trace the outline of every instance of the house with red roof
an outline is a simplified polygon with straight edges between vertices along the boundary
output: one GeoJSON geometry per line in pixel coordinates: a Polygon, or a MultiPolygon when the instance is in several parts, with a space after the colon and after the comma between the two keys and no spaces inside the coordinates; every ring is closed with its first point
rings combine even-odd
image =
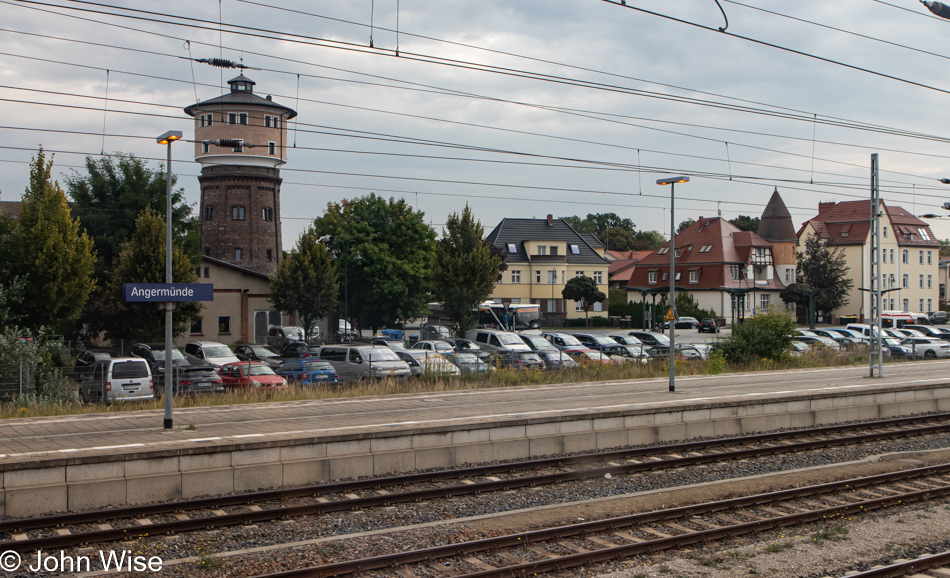
{"type": "MultiPolygon", "coordinates": [[[[880,263],[882,276],[881,285],[882,289],[896,289],[882,296],[882,310],[889,310],[928,313],[938,309],[940,277],[939,264],[939,242],[927,223],[898,206],[889,206],[882,200],[880,263]]],[[[818,215],[805,222],[797,233],[799,244],[803,249],[808,235],[816,235],[827,243],[829,248],[840,250],[845,256],[853,286],[848,305],[833,313],[837,316],[855,316],[862,320],[870,315],[869,292],[859,290],[870,286],[870,199],[854,201],[819,203],[818,215]]]]}

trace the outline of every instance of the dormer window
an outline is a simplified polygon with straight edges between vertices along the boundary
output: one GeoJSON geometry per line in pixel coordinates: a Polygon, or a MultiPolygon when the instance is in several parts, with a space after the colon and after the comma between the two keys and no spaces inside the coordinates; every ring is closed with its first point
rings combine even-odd
{"type": "Polygon", "coordinates": [[[517,253],[517,248],[515,243],[507,243],[507,249],[509,254],[513,254],[517,253]]]}
{"type": "Polygon", "coordinates": [[[572,254],[577,255],[580,253],[579,246],[575,244],[570,244],[570,249],[572,254]]]}

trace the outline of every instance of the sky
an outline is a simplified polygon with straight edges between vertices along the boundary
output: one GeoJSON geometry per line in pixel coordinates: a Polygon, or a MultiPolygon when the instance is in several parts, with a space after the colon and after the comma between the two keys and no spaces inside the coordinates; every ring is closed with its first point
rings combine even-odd
{"type": "MultiPolygon", "coordinates": [[[[938,179],[950,176],[950,21],[934,17],[918,0],[720,1],[725,17],[714,0],[545,0],[353,0],[344,2],[284,0],[47,1],[0,0],[0,200],[18,200],[28,182],[30,160],[40,145],[54,154],[54,173],[62,184],[69,174],[83,174],[85,157],[130,152],[158,169],[167,151],[154,138],[170,129],[194,138],[194,122],[182,108],[227,92],[226,81],[240,72],[208,66],[194,59],[222,58],[244,63],[257,91],[299,112],[289,129],[288,163],[282,167],[281,211],[284,250],[291,250],[301,232],[331,203],[371,193],[407,200],[440,233],[448,215],[469,206],[488,231],[504,217],[539,218],[614,212],[646,230],[670,231],[670,186],[657,186],[657,179],[680,174],[691,178],[675,188],[675,222],[702,216],[759,216],[775,187],[782,195],[797,226],[817,214],[818,202],[869,198],[871,154],[879,153],[881,197],[916,214],[950,215],[942,206],[950,192],[938,179]]],[[[172,168],[189,202],[198,205],[198,167],[189,144],[174,145],[172,168]]],[[[938,238],[950,238],[950,219],[928,219],[938,238]]]]}

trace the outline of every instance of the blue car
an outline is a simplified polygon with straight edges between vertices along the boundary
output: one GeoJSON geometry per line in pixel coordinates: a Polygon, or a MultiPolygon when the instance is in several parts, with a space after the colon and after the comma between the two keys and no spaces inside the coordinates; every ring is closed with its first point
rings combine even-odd
{"type": "Polygon", "coordinates": [[[312,385],[328,383],[333,384],[338,383],[338,374],[330,362],[311,357],[312,358],[289,359],[282,362],[275,370],[277,374],[283,377],[289,382],[298,383],[304,385],[312,385]]]}

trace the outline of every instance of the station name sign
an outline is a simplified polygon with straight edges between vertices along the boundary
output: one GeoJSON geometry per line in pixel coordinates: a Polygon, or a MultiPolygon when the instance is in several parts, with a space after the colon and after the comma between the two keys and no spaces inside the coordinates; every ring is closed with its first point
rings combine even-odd
{"type": "Polygon", "coordinates": [[[204,301],[213,301],[213,284],[208,283],[202,284],[178,284],[156,283],[123,283],[124,302],[181,302],[204,301]]]}

